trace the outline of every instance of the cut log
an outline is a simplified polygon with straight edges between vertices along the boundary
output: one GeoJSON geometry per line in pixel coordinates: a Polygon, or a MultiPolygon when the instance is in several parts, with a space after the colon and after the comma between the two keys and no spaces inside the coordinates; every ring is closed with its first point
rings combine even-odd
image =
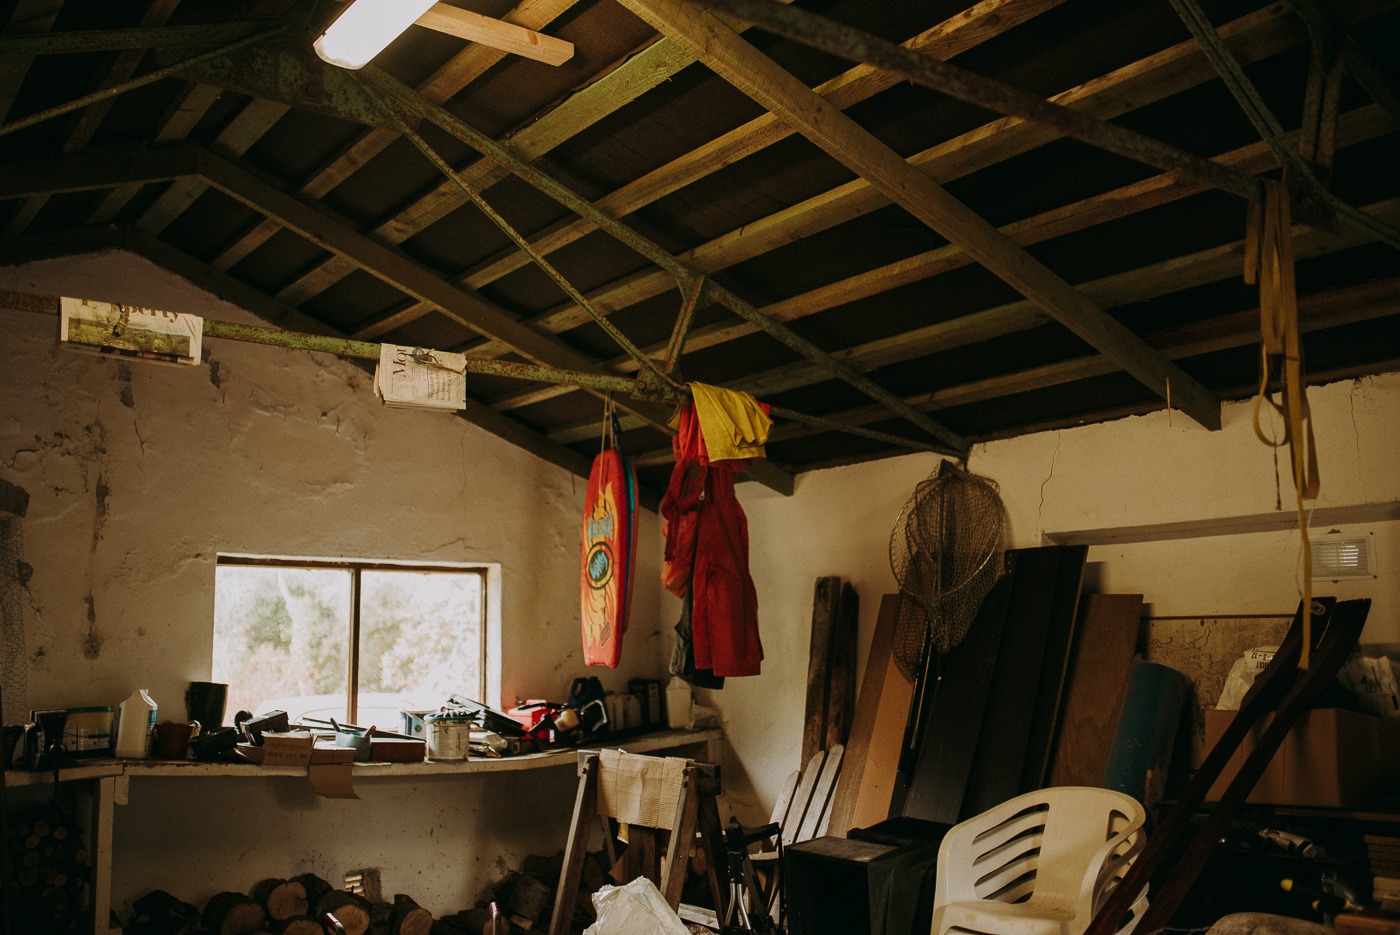
{"type": "Polygon", "coordinates": [[[319,922],[308,916],[299,916],[281,920],[275,924],[272,931],[277,935],[324,935],[324,929],[319,922]]]}
{"type": "Polygon", "coordinates": [[[269,920],[276,922],[308,915],[307,891],[303,883],[298,880],[284,880],[276,878],[269,878],[261,881],[252,888],[249,895],[254,900],[263,906],[269,920]]]}
{"type": "Polygon", "coordinates": [[[403,894],[395,894],[391,922],[391,935],[429,935],[434,920],[431,912],[421,907],[410,896],[403,894]]]}
{"type": "Polygon", "coordinates": [[[324,896],[333,891],[333,887],[327,881],[313,873],[307,872],[291,878],[303,886],[309,912],[311,907],[315,907],[324,896]]]}
{"type": "Polygon", "coordinates": [[[260,929],[267,918],[261,905],[242,893],[222,892],[213,897],[205,907],[201,920],[204,927],[213,935],[248,935],[260,929]]]}
{"type": "Polygon", "coordinates": [[[347,935],[365,935],[369,928],[372,905],[360,895],[343,891],[333,891],[321,897],[316,904],[314,918],[323,919],[328,914],[332,914],[340,923],[347,935]]]}

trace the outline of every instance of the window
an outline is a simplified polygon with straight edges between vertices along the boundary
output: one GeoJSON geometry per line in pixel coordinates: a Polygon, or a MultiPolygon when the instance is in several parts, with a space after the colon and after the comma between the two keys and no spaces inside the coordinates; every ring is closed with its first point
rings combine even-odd
{"type": "Polygon", "coordinates": [[[398,729],[402,710],[437,708],[452,694],[484,699],[487,679],[487,568],[220,556],[216,570],[213,680],[229,684],[228,712],[286,710],[293,718],[314,717],[398,729]]]}

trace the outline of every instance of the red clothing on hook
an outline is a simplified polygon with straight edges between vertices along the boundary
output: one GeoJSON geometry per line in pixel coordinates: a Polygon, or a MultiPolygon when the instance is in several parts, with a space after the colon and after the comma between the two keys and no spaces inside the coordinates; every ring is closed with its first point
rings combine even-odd
{"type": "Polygon", "coordinates": [[[749,550],[746,518],[734,494],[734,476],[747,465],[746,459],[710,462],[692,403],[681,409],[678,434],[671,440],[676,463],[660,509],[666,520],[663,584],[678,597],[693,592],[692,627],[696,668],[712,670],[717,677],[758,675],[763,653],[758,631],[756,591],[749,571],[749,550]]]}

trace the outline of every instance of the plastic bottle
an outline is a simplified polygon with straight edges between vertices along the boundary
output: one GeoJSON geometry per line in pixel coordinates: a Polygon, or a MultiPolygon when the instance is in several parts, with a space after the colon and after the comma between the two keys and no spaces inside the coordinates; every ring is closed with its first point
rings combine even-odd
{"type": "Polygon", "coordinates": [[[693,703],[690,685],[678,677],[673,677],[668,684],[666,692],[666,702],[668,727],[672,729],[683,729],[690,723],[693,703]]]}
{"type": "Polygon", "coordinates": [[[146,689],[138,689],[119,705],[117,735],[115,755],[120,758],[147,758],[149,751],[149,738],[157,719],[157,706],[146,689]]]}

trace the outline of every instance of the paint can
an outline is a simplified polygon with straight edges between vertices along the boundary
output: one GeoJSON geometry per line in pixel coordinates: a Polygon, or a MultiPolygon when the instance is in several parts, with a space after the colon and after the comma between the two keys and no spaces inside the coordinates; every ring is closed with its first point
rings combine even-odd
{"type": "Polygon", "coordinates": [[[475,720],[472,715],[448,712],[440,712],[425,716],[426,760],[431,762],[454,761],[464,761],[468,759],[470,744],[470,732],[475,720]]]}

